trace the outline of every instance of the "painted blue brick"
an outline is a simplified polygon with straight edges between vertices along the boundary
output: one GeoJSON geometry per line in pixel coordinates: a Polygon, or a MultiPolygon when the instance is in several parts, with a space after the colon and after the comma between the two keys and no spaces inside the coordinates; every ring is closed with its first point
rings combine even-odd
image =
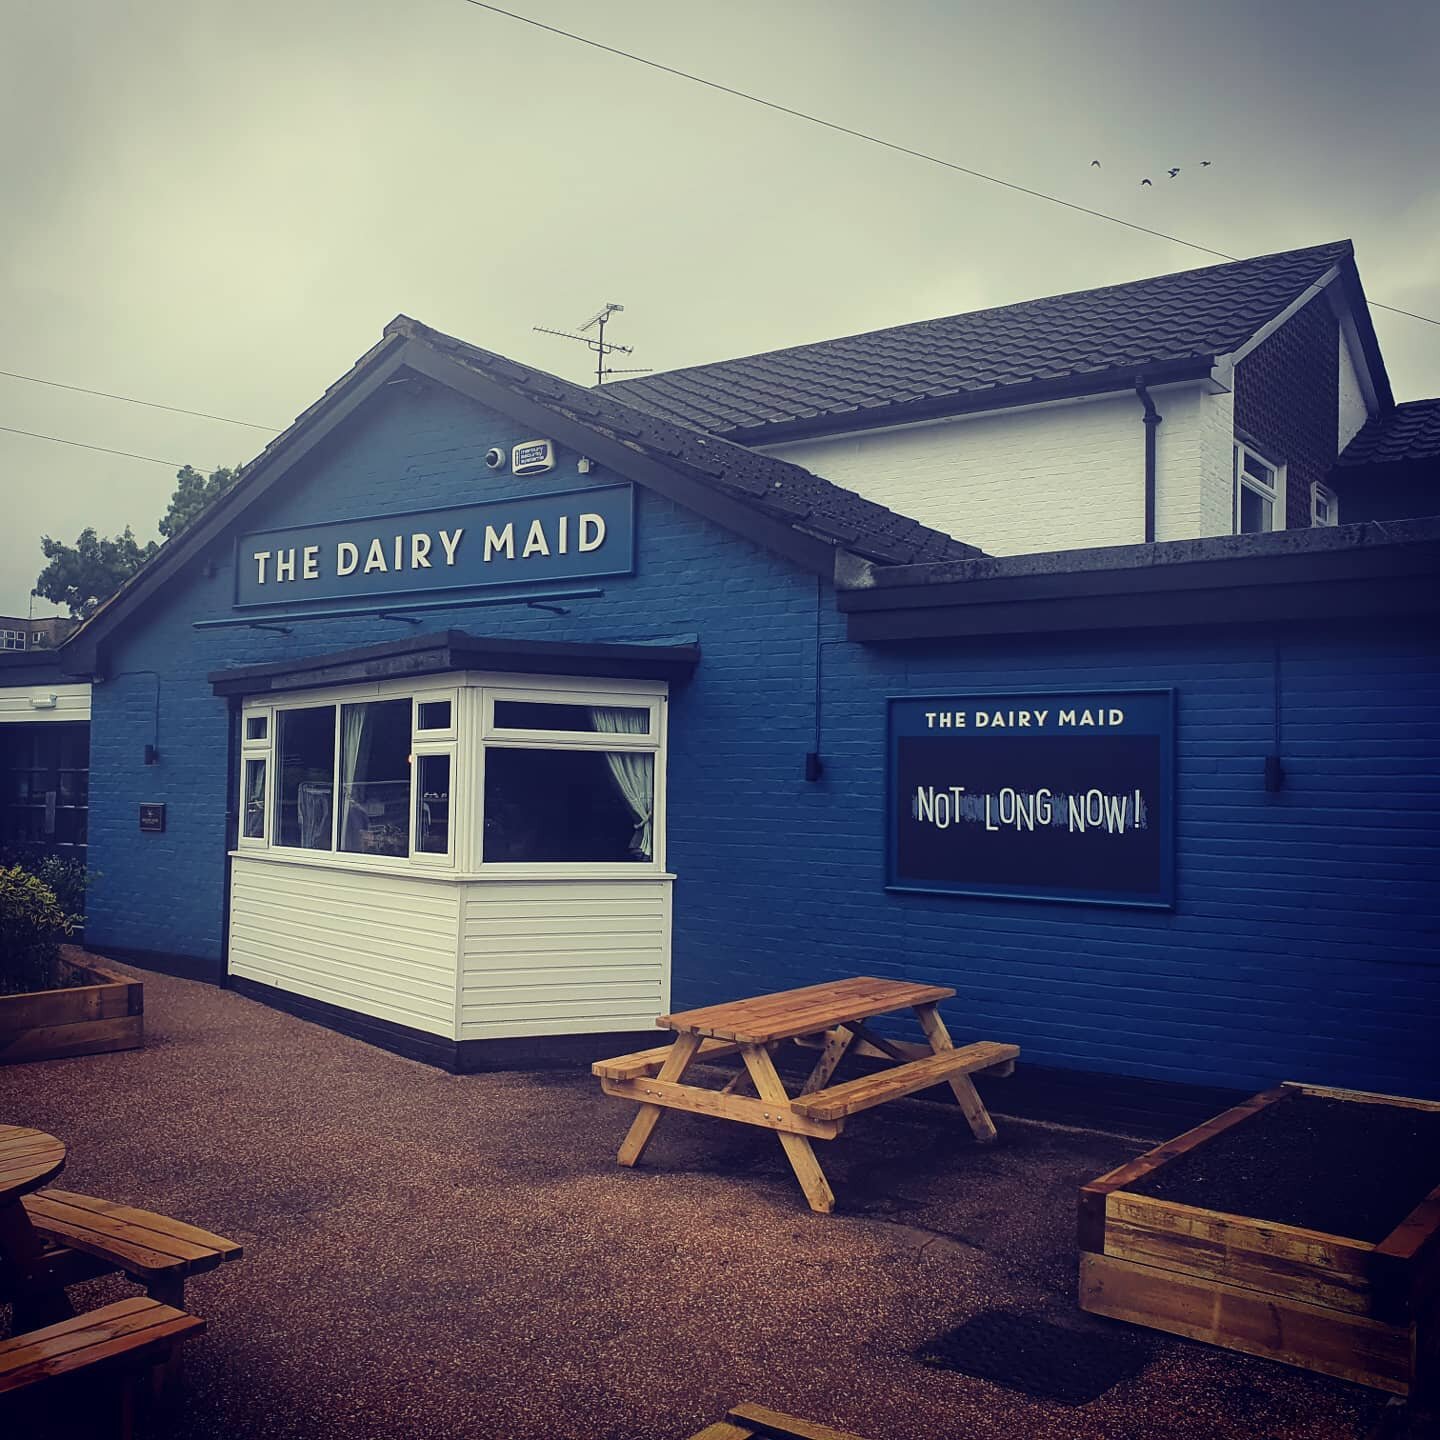
{"type": "MultiPolygon", "coordinates": [[[[609,641],[698,632],[705,658],[672,704],[668,843],[676,884],[674,946],[675,1004],[688,1005],[845,974],[905,975],[955,986],[954,1032],[1019,1041],[1029,1061],[1193,1082],[1259,1087],[1286,1078],[1440,1095],[1434,1040],[1439,1019],[1440,661],[1434,637],[1395,626],[1257,627],[1215,631],[866,649],[849,644],[825,586],[747,543],[643,491],[637,509],[638,571],[557,617],[513,607],[430,612],[425,628],[547,639],[609,641]],[[1178,692],[1178,906],[1165,913],[883,892],[884,703],[891,693],[1173,685],[1178,692]],[[812,747],[818,635],[826,776],[805,784],[802,757],[812,747]],[[1263,791],[1263,756],[1275,745],[1277,661],[1287,788],[1272,796],[1263,791]]],[[[209,671],[399,638],[410,628],[369,618],[306,622],[290,633],[194,629],[193,621],[230,616],[234,557],[224,543],[193,568],[118,639],[93,698],[91,856],[98,873],[88,931],[94,943],[216,959],[222,948],[227,714],[205,679],[209,671]],[[166,834],[138,834],[138,803],[167,803],[166,834]],[[158,743],[160,764],[144,766],[145,743],[158,743]]],[[[549,484],[495,478],[481,463],[486,449],[528,438],[510,423],[443,392],[378,401],[244,522],[247,530],[575,487],[575,456],[562,452],[549,484]]]]}

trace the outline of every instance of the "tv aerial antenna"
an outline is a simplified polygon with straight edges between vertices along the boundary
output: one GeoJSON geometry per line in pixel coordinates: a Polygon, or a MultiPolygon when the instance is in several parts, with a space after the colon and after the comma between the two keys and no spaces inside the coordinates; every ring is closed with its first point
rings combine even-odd
{"type": "Polygon", "coordinates": [[[633,347],[605,340],[605,328],[612,315],[623,311],[625,307],[619,303],[607,302],[604,307],[579,327],[581,334],[539,326],[531,327],[534,331],[579,341],[596,353],[596,385],[603,385],[606,375],[633,373],[649,373],[650,367],[618,368],[607,365],[606,361],[611,354],[632,355],[633,347]],[[594,330],[595,334],[584,333],[594,330]]]}

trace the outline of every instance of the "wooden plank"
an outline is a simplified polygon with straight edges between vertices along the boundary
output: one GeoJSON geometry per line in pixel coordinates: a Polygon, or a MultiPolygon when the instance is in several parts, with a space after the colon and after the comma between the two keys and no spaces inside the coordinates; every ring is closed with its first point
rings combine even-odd
{"type": "Polygon", "coordinates": [[[1440,1187],[1437,1187],[1388,1235],[1376,1246],[1371,1263],[1371,1278],[1375,1293],[1375,1313],[1381,1318],[1397,1322],[1417,1315],[1429,1297],[1440,1295],[1440,1187]]]}
{"type": "Polygon", "coordinates": [[[125,1223],[166,1238],[218,1252],[223,1260],[242,1259],[243,1249],[240,1244],[202,1228],[167,1216],[96,1197],[50,1188],[26,1198],[24,1204],[39,1228],[40,1222],[34,1213],[38,1209],[44,1209],[51,1203],[105,1218],[112,1222],[125,1223]]]}
{"type": "Polygon", "coordinates": [[[35,1230],[84,1252],[113,1260],[125,1270],[147,1276],[177,1269],[193,1273],[215,1268],[223,1258],[217,1250],[156,1231],[148,1226],[131,1224],[33,1195],[22,1202],[35,1230]]]}
{"type": "Polygon", "coordinates": [[[757,1404],[744,1403],[731,1408],[729,1417],[757,1425],[765,1437],[780,1437],[784,1440],[864,1440],[855,1434],[779,1412],[757,1404]]]}
{"type": "Polygon", "coordinates": [[[1315,1097],[1362,1103],[1382,1104],[1435,1112],[1440,1110],[1440,1101],[1308,1084],[1288,1081],[1283,1083],[1281,1088],[1287,1091],[1315,1097]]]}
{"type": "Polygon", "coordinates": [[[1080,1271],[1080,1305],[1087,1311],[1275,1360],[1399,1394],[1408,1393],[1411,1369],[1409,1328],[1201,1278],[1105,1256],[1082,1253],[1080,1271]]]}
{"type": "Polygon", "coordinates": [[[1104,1253],[1119,1259],[1214,1279],[1241,1287],[1358,1314],[1370,1314],[1372,1296],[1369,1271],[1373,1245],[1348,1238],[1170,1202],[1121,1191],[1107,1196],[1104,1253]]]}
{"type": "Polygon", "coordinates": [[[136,1364],[159,1356],[179,1340],[204,1330],[204,1320],[144,1297],[125,1300],[65,1321],[0,1342],[0,1393],[9,1393],[43,1381],[121,1361],[136,1364]]]}
{"type": "Polygon", "coordinates": [[[662,1016],[656,1022],[663,1027],[748,1044],[758,1044],[826,1030],[841,1023],[954,996],[954,989],[869,977],[854,978],[662,1016]]]}
{"type": "Polygon", "coordinates": [[[688,1440],[753,1440],[757,1433],[753,1427],[743,1426],[728,1422],[716,1422],[691,1436],[688,1440]]]}
{"type": "Polygon", "coordinates": [[[823,1089],[830,1079],[857,1037],[852,1029],[840,1027],[825,1032],[821,1056],[802,1086],[801,1095],[807,1095],[823,1089]]]}
{"type": "Polygon", "coordinates": [[[939,1053],[795,1099],[793,1106],[800,1113],[816,1120],[837,1120],[896,1098],[911,1094],[972,1070],[982,1069],[1018,1054],[1018,1047],[994,1042],[977,1042],[961,1049],[939,1053]]]}
{"type": "MultiPolygon", "coordinates": [[[[634,1166],[640,1159],[663,1113],[663,1107],[652,1103],[641,1104],[617,1155],[618,1163],[627,1167],[634,1166]]],[[[660,1081],[678,1083],[699,1048],[699,1037],[683,1033],[673,1043],[657,1077],[660,1081]]]]}
{"type": "MultiPolygon", "coordinates": [[[[996,1129],[968,1073],[950,1076],[949,1085],[978,1143],[987,1144],[996,1140],[996,1129]]],[[[930,1046],[936,1054],[956,1053],[948,1030],[938,1012],[938,1008],[933,1003],[916,1006],[915,1013],[930,1046]]],[[[1018,1054],[1018,1047],[1007,1047],[1009,1053],[999,1057],[999,1063],[1013,1063],[1018,1054]]]]}
{"type": "Polygon", "coordinates": [[[21,1030],[0,1029],[0,1063],[40,1060],[140,1048],[143,1044],[143,1015],[120,1014],[109,1018],[21,1030]]]}
{"type": "Polygon", "coordinates": [[[1259,1094],[1121,1165],[1081,1187],[1078,1212],[1077,1241],[1081,1251],[1099,1254],[1104,1250],[1105,1198],[1112,1191],[1124,1189],[1170,1160],[1249,1118],[1254,1113],[1284,1099],[1289,1092],[1281,1086],[1259,1094]]]}
{"type": "Polygon", "coordinates": [[[789,1100],[783,1104],[653,1079],[618,1081],[602,1079],[603,1093],[620,1098],[752,1125],[777,1131],[823,1139],[834,1139],[840,1132],[842,1123],[813,1120],[793,1112],[789,1100]]]}
{"type": "MultiPolygon", "coordinates": [[[[808,1139],[801,1135],[779,1132],[778,1137],[811,1209],[819,1213],[829,1213],[834,1207],[834,1195],[808,1139]]],[[[790,1100],[768,1052],[762,1045],[746,1046],[742,1053],[745,1064],[753,1080],[760,1099],[776,1105],[789,1104],[790,1100]]]]}
{"type": "MultiPolygon", "coordinates": [[[[629,1080],[658,1074],[672,1048],[673,1041],[663,1046],[592,1063],[592,1074],[602,1079],[629,1080]]],[[[706,1038],[702,1043],[695,1059],[700,1061],[721,1059],[739,1052],[739,1044],[706,1038]]]]}
{"type": "Polygon", "coordinates": [[[64,1025],[125,1015],[129,1013],[129,984],[105,983],[0,996],[0,1036],[15,1031],[64,1025]]]}

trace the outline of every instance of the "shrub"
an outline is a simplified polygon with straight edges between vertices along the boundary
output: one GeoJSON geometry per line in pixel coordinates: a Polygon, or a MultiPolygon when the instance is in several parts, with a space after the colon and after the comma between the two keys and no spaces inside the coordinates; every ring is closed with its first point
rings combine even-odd
{"type": "Polygon", "coordinates": [[[85,894],[94,877],[81,861],[50,854],[37,862],[21,866],[33,874],[52,891],[60,908],[69,920],[71,933],[83,930],[85,914],[85,894]]]}
{"type": "Polygon", "coordinates": [[[0,870],[0,990],[12,993],[53,988],[59,983],[59,946],[72,932],[74,926],[49,887],[19,866],[0,870]]]}

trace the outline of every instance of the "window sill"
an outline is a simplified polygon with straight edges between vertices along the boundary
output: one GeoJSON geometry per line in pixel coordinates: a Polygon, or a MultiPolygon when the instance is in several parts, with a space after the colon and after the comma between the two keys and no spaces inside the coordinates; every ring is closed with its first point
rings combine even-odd
{"type": "Polygon", "coordinates": [[[255,848],[238,848],[227,852],[231,859],[345,872],[372,876],[383,875],[419,881],[437,881],[446,883],[579,882],[603,881],[607,882],[672,881],[677,877],[673,873],[648,867],[607,865],[534,866],[530,865],[491,866],[482,871],[461,871],[439,864],[433,866],[400,861],[388,864],[369,863],[357,857],[337,856],[330,852],[307,853],[255,848]]]}

